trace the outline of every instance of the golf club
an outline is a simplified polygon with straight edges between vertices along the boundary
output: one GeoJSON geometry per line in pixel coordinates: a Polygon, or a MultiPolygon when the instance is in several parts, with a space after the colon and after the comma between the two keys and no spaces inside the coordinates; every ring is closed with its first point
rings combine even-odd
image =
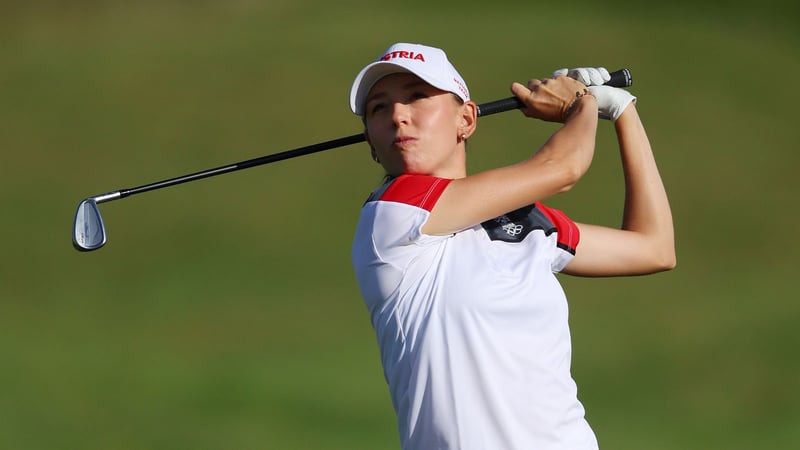
{"type": "MultiPolygon", "coordinates": [[[[78,205],[73,224],[72,240],[75,250],[87,252],[99,249],[107,242],[107,235],[98,204],[127,197],[136,194],[245,169],[362,142],[366,140],[363,133],[353,135],[315,144],[193,173],[132,188],[122,189],[89,197],[81,201],[78,205]]],[[[523,105],[517,97],[507,98],[478,105],[478,116],[482,117],[519,108],[523,105]]],[[[611,73],[611,79],[604,84],[615,87],[628,87],[632,85],[632,78],[629,69],[622,69],[611,73]]]]}

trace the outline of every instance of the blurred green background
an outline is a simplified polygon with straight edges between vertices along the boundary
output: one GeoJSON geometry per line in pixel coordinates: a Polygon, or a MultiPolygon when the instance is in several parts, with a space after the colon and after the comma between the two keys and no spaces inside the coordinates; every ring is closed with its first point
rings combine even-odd
{"type": "MultiPolygon", "coordinates": [[[[356,133],[362,128],[346,104],[351,81],[359,69],[395,41],[423,42],[445,48],[480,102],[506,97],[510,83],[549,75],[555,68],[584,65],[632,69],[639,103],[674,208],[679,262],[676,271],[652,276],[616,279],[562,279],[571,302],[575,378],[602,449],[786,449],[800,446],[800,389],[798,263],[798,92],[794,78],[800,71],[800,19],[789,1],[616,3],[500,1],[256,1],[95,1],[0,2],[0,232],[5,239],[0,266],[0,449],[398,449],[393,414],[378,359],[377,346],[349,264],[350,243],[360,205],[382,176],[363,143],[101,205],[110,243],[94,254],[73,251],[69,235],[76,204],[85,197],[356,133]]],[[[594,167],[573,191],[549,201],[578,220],[617,225],[621,213],[622,183],[611,125],[603,122],[594,167]]],[[[555,128],[513,112],[482,119],[469,148],[471,172],[526,158],[555,128]]]]}

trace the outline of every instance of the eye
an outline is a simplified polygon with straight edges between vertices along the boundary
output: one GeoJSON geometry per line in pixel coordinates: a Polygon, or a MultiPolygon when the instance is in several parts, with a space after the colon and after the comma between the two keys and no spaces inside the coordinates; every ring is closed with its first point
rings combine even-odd
{"type": "Polygon", "coordinates": [[[377,102],[370,105],[368,105],[367,111],[369,115],[373,115],[385,109],[386,107],[386,103],[381,102],[377,102]]]}
{"type": "Polygon", "coordinates": [[[428,98],[429,96],[426,92],[422,91],[415,91],[411,94],[410,98],[413,100],[428,98]]]}

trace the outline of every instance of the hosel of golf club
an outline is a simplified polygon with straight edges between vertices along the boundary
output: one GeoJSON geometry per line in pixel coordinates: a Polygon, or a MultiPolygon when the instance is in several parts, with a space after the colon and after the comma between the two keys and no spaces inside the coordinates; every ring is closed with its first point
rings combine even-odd
{"type": "Polygon", "coordinates": [[[114,191],[106,193],[97,195],[87,198],[87,200],[91,200],[98,204],[118,199],[122,197],[121,191],[114,191]]]}

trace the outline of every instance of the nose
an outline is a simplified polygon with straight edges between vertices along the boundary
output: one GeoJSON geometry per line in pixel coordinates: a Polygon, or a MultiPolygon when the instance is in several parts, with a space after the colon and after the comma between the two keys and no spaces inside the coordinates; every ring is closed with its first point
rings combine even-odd
{"type": "Polygon", "coordinates": [[[401,124],[409,123],[408,122],[410,115],[410,107],[409,105],[399,101],[397,101],[392,104],[392,119],[394,123],[398,126],[401,124]]]}

